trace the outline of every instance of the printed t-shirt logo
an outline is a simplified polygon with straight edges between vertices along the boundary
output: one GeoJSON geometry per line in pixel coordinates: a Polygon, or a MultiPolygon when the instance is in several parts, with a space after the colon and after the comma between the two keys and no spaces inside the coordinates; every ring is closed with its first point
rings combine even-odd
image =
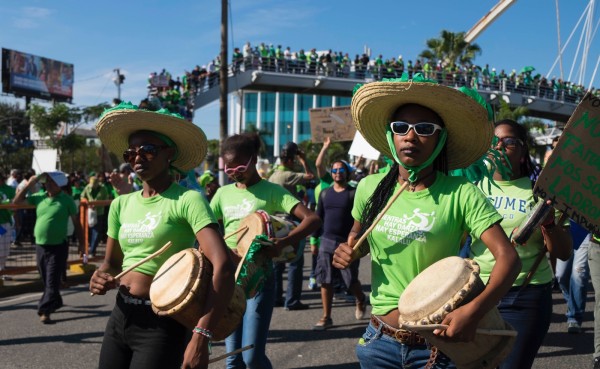
{"type": "Polygon", "coordinates": [[[255,201],[249,200],[244,198],[241,203],[236,204],[232,205],[225,205],[223,208],[223,214],[225,219],[241,219],[243,218],[252,212],[255,206],[255,201]]]}
{"type": "Polygon", "coordinates": [[[162,211],[159,211],[156,215],[151,212],[146,213],[144,218],[131,223],[125,223],[121,225],[119,238],[125,239],[128,244],[138,244],[142,243],[146,240],[154,237],[154,230],[160,223],[162,211]]]}
{"type": "Polygon", "coordinates": [[[427,213],[422,212],[420,208],[415,208],[411,215],[404,214],[400,217],[392,215],[385,214],[374,230],[385,234],[388,240],[393,242],[407,245],[413,241],[417,241],[423,243],[427,242],[427,234],[433,227],[435,223],[435,212],[427,213]]]}

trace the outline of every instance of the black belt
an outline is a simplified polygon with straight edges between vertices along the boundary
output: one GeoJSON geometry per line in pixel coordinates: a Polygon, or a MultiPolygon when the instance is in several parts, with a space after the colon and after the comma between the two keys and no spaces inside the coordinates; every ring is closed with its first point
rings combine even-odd
{"type": "Polygon", "coordinates": [[[392,327],[382,321],[374,315],[372,315],[370,320],[375,329],[379,329],[381,326],[381,332],[384,334],[394,338],[399,342],[405,345],[426,345],[426,339],[417,333],[405,330],[392,327]]]}

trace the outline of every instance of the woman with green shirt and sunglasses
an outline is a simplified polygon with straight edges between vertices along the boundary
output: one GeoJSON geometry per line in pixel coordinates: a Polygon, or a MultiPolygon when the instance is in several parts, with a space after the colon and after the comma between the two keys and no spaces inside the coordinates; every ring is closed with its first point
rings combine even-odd
{"type": "Polygon", "coordinates": [[[345,244],[341,244],[335,251],[333,265],[345,269],[353,259],[352,247],[404,183],[408,185],[367,238],[371,257],[372,313],[369,326],[355,349],[362,368],[421,368],[430,363],[432,368],[455,368],[454,364],[443,353],[432,350],[424,338],[416,333],[399,329],[398,301],[408,284],[423,270],[443,258],[458,255],[464,232],[475,234],[483,240],[497,261],[487,288],[470,302],[448,314],[442,322],[450,327],[433,333],[454,341],[470,341],[474,339],[478,322],[485,313],[493,308],[510,287],[520,268],[518,257],[499,224],[501,217],[478,189],[464,178],[447,176],[449,170],[467,167],[484,155],[490,145],[493,129],[488,112],[479,102],[475,90],[463,89],[464,93],[455,89],[439,85],[416,74],[410,81],[405,74],[402,78],[366,84],[355,89],[351,109],[356,127],[366,140],[383,154],[395,160],[389,172],[367,176],[358,184],[352,213],[355,222],[345,244]]]}
{"type": "Polygon", "coordinates": [[[124,103],[104,113],[95,127],[103,144],[113,153],[120,153],[143,183],[142,190],[119,196],[111,203],[108,221],[108,235],[105,260],[90,280],[90,291],[95,294],[104,294],[111,289],[117,288],[116,304],[107,324],[100,354],[99,367],[108,369],[121,368],[207,368],[211,336],[229,303],[234,290],[234,266],[220,233],[218,224],[207,202],[200,192],[190,190],[175,183],[171,174],[174,171],[185,172],[198,166],[205,156],[207,147],[206,136],[197,126],[165,111],[153,112],[140,110],[135,106],[124,103]],[[154,276],[165,261],[179,251],[194,247],[196,240],[201,251],[213,268],[212,279],[204,301],[202,314],[193,333],[172,318],[156,315],[152,310],[149,291],[154,276]],[[113,276],[158,250],[170,240],[173,245],[160,255],[141,265],[116,281],[113,276]]]}

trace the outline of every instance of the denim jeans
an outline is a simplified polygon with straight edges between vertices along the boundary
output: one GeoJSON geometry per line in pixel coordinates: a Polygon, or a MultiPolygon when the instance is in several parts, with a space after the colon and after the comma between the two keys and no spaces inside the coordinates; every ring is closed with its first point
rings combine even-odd
{"type": "Polygon", "coordinates": [[[588,261],[592,284],[594,288],[595,294],[594,317],[594,357],[600,357],[600,244],[593,242],[589,242],[588,261]]]}
{"type": "Polygon", "coordinates": [[[38,303],[38,315],[50,314],[64,305],[60,292],[61,278],[66,269],[66,263],[68,252],[68,245],[66,242],[58,245],[36,245],[36,251],[37,267],[43,283],[44,289],[43,295],[38,303]]]}
{"type": "Polygon", "coordinates": [[[565,261],[557,260],[556,267],[556,277],[564,297],[567,303],[567,322],[576,322],[581,325],[585,309],[588,286],[589,273],[588,260],[588,252],[590,239],[588,235],[578,248],[574,250],[569,260],[565,261]]]}
{"type": "MultiPolygon", "coordinates": [[[[304,255],[302,254],[297,261],[288,263],[288,282],[284,306],[289,307],[297,304],[301,302],[302,284],[304,261],[304,255]]],[[[278,299],[282,297],[283,293],[283,273],[285,269],[286,263],[274,263],[275,287],[275,298],[278,299]]],[[[304,239],[298,249],[304,251],[304,239]]]]}
{"type": "Polygon", "coordinates": [[[126,304],[118,292],[117,301],[106,326],[99,359],[99,369],[164,369],[169,368],[176,369],[180,368],[184,353],[190,333],[185,327],[169,317],[160,317],[153,312],[151,306],[126,304]]]}
{"type": "Polygon", "coordinates": [[[240,369],[249,368],[272,369],[272,365],[265,352],[268,333],[274,307],[275,293],[275,284],[272,274],[265,282],[264,288],[254,298],[248,299],[245,313],[239,326],[225,341],[227,353],[254,343],[254,348],[233,356],[229,356],[226,360],[228,369],[240,369]]]}
{"type": "MultiPolygon", "coordinates": [[[[365,333],[356,347],[356,353],[362,368],[369,369],[412,369],[423,368],[426,364],[430,357],[431,351],[427,345],[405,345],[399,342],[395,339],[381,332],[381,326],[378,330],[370,323],[367,328],[365,333]]],[[[440,369],[445,368],[456,368],[454,364],[442,353],[438,351],[435,363],[432,368],[440,369]]]]}
{"type": "Polygon", "coordinates": [[[538,350],[542,343],[550,325],[552,312],[552,283],[540,285],[529,285],[521,290],[520,286],[512,288],[502,299],[498,307],[500,313],[503,319],[513,327],[518,333],[515,343],[512,350],[508,356],[500,366],[501,369],[512,369],[531,368],[533,362],[538,350]]]}

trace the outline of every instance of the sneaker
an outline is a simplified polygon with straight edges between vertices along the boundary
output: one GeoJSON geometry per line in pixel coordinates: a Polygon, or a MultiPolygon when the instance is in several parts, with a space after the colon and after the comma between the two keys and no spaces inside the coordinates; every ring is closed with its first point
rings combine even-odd
{"type": "Polygon", "coordinates": [[[309,305],[305,304],[301,302],[299,302],[295,304],[290,306],[285,307],[285,310],[288,311],[305,310],[309,309],[309,305]]]}
{"type": "Polygon", "coordinates": [[[356,303],[355,316],[356,320],[361,320],[364,318],[366,310],[366,295],[364,295],[362,301],[356,301],[356,303]]]}
{"type": "Polygon", "coordinates": [[[318,288],[318,286],[315,278],[314,277],[310,277],[309,279],[308,288],[309,290],[316,291],[318,288]]]}
{"type": "Polygon", "coordinates": [[[600,357],[595,357],[593,360],[593,369],[600,369],[600,357]]]}
{"type": "Polygon", "coordinates": [[[322,331],[327,329],[333,326],[332,319],[328,317],[323,317],[313,326],[312,330],[315,331],[322,331]]]}
{"type": "Polygon", "coordinates": [[[576,334],[581,333],[581,325],[577,322],[568,322],[568,325],[567,332],[571,334],[576,334]]]}
{"type": "Polygon", "coordinates": [[[50,324],[51,322],[50,315],[48,314],[42,314],[40,317],[40,322],[43,324],[50,324]]]}

